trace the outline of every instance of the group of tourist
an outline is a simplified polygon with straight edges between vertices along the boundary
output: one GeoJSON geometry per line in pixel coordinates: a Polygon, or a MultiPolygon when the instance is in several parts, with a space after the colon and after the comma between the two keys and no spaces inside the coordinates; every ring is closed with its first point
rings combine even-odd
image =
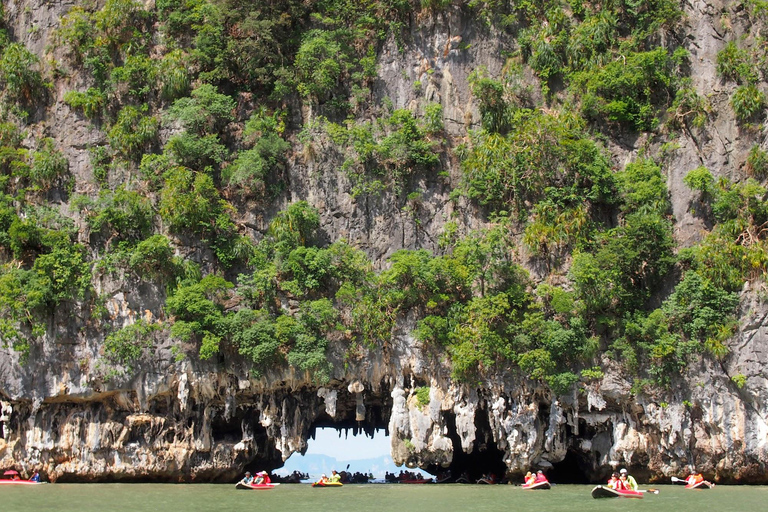
{"type": "Polygon", "coordinates": [[[331,483],[335,484],[337,483],[341,483],[341,475],[334,469],[329,477],[324,474],[321,475],[321,477],[317,483],[320,484],[324,484],[331,483]]]}
{"type": "MultiPolygon", "coordinates": [[[[607,484],[608,487],[620,491],[625,490],[634,491],[638,491],[638,485],[634,477],[628,474],[628,470],[623,468],[618,472],[613,472],[607,484]]],[[[696,471],[694,466],[689,466],[689,476],[682,480],[674,479],[672,481],[681,481],[690,487],[703,482],[710,487],[715,484],[705,481],[702,474],[696,471]]]]}
{"type": "Polygon", "coordinates": [[[634,477],[628,474],[628,469],[622,468],[619,473],[613,472],[607,484],[609,488],[617,490],[625,490],[638,491],[638,485],[634,477]]]}
{"type": "Polygon", "coordinates": [[[524,485],[529,486],[540,483],[548,482],[547,478],[544,474],[542,470],[538,470],[536,473],[530,472],[532,471],[527,472],[525,476],[524,485]]]}
{"type": "Polygon", "coordinates": [[[386,472],[385,475],[385,482],[390,483],[413,482],[420,482],[426,480],[420,472],[404,471],[401,470],[398,474],[386,472]]]}
{"type": "MultiPolygon", "coordinates": [[[[638,491],[638,484],[635,478],[629,474],[627,468],[622,468],[617,472],[613,472],[607,483],[607,487],[617,490],[638,491]]],[[[361,473],[353,475],[347,473],[343,475],[338,473],[334,468],[330,476],[322,475],[318,483],[365,483],[374,476],[361,473]]],[[[423,480],[423,475],[408,471],[400,471],[399,475],[387,472],[384,480],[388,483],[393,483],[423,480]]],[[[253,476],[248,471],[240,482],[250,485],[266,484],[272,482],[266,471],[262,471],[253,476]]],[[[530,486],[549,481],[541,469],[535,472],[528,471],[524,478],[524,486],[530,486]]],[[[696,472],[694,466],[689,467],[690,475],[683,480],[678,480],[691,486],[704,482],[710,486],[715,485],[705,481],[701,473],[696,472]]],[[[493,474],[483,476],[477,483],[498,483],[493,474]],[[484,479],[488,481],[480,481],[484,479]]],[[[39,476],[36,472],[29,480],[39,480],[39,476]]],[[[463,480],[457,478],[457,482],[463,480]]]]}
{"type": "Polygon", "coordinates": [[[240,482],[247,485],[255,485],[266,484],[271,483],[271,479],[266,471],[260,471],[254,476],[247,470],[244,477],[240,482]]]}
{"type": "MultiPolygon", "coordinates": [[[[18,481],[23,480],[19,474],[16,470],[7,470],[3,474],[9,476],[9,480],[18,481]]],[[[34,482],[41,482],[41,477],[36,469],[29,478],[28,480],[34,482]]]]}

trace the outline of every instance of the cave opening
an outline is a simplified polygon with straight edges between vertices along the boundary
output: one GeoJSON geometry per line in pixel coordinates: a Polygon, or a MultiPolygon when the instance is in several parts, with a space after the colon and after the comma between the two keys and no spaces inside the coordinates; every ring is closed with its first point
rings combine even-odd
{"type": "MultiPolygon", "coordinates": [[[[490,424],[486,410],[477,409],[474,420],[476,436],[471,453],[467,454],[462,450],[461,439],[457,431],[455,414],[448,412],[444,413],[444,418],[447,429],[447,436],[451,439],[453,447],[453,459],[449,467],[450,475],[450,481],[463,481],[462,477],[470,483],[474,483],[486,476],[493,475],[497,481],[503,480],[508,467],[504,462],[504,452],[499,450],[492,437],[490,424]]],[[[426,469],[431,473],[438,475],[444,472],[444,468],[435,466],[426,469]]]]}
{"type": "Polygon", "coordinates": [[[547,473],[548,479],[553,482],[561,484],[586,484],[593,483],[592,475],[594,474],[591,460],[588,459],[586,455],[569,447],[563,460],[553,464],[553,466],[547,473]]]}
{"type": "Polygon", "coordinates": [[[315,480],[323,474],[330,475],[334,469],[351,479],[357,475],[373,476],[374,479],[384,479],[387,472],[393,472],[401,470],[393,462],[391,456],[391,440],[385,428],[376,429],[321,427],[315,427],[312,434],[307,441],[307,448],[304,454],[294,453],[286,461],[283,467],[274,472],[282,479],[294,479],[297,472],[304,479],[315,480]]]}
{"type": "Polygon", "coordinates": [[[307,444],[304,453],[294,452],[281,467],[275,469],[275,473],[284,478],[295,476],[294,472],[311,478],[317,478],[322,474],[329,474],[332,469],[353,474],[358,473],[368,475],[372,473],[374,477],[383,479],[386,471],[393,471],[396,467],[392,461],[390,440],[388,428],[392,407],[392,399],[389,392],[354,391],[342,388],[337,390],[331,407],[323,400],[314,400],[313,420],[305,432],[307,444]]]}

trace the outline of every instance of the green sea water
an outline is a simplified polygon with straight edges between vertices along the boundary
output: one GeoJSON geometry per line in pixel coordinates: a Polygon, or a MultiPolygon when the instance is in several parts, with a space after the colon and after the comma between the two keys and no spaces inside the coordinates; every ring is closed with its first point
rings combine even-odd
{"type": "Polygon", "coordinates": [[[363,512],[397,511],[432,512],[459,511],[478,512],[524,511],[528,512],[573,511],[652,511],[695,512],[768,511],[768,486],[718,486],[712,490],[686,490],[679,486],[659,486],[659,495],[647,495],[642,499],[593,499],[590,495],[591,486],[577,485],[557,485],[548,491],[530,491],[509,485],[428,485],[380,484],[346,485],[340,488],[316,488],[303,484],[285,484],[270,490],[236,490],[234,485],[204,484],[50,484],[41,486],[0,486],[0,511],[15,512],[31,511],[86,512],[127,511],[134,512],[167,511],[190,512],[202,511],[255,512],[269,511],[302,512],[346,511],[363,512]]]}

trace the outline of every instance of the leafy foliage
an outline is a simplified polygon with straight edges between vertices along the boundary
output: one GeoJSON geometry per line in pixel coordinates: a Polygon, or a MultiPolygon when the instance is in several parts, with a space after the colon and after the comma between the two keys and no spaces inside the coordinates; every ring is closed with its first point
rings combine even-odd
{"type": "Polygon", "coordinates": [[[106,358],[111,364],[123,366],[129,373],[133,372],[135,364],[145,350],[151,348],[153,344],[154,333],[161,329],[161,325],[157,324],[147,323],[144,319],[139,319],[134,323],[124,327],[108,335],[104,341],[104,353],[106,358]]]}
{"type": "Polygon", "coordinates": [[[40,63],[38,57],[32,53],[21,43],[11,43],[1,49],[0,60],[0,83],[3,87],[6,100],[24,107],[28,107],[35,101],[40,99],[45,89],[45,84],[39,69],[40,63]]]}
{"type": "Polygon", "coordinates": [[[252,115],[246,124],[244,133],[250,148],[240,153],[236,159],[222,173],[222,181],[230,186],[240,187],[245,190],[257,193],[264,193],[268,179],[272,176],[280,174],[285,167],[286,161],[286,154],[292,146],[281,137],[285,126],[278,111],[269,116],[266,111],[262,109],[252,115]]]}

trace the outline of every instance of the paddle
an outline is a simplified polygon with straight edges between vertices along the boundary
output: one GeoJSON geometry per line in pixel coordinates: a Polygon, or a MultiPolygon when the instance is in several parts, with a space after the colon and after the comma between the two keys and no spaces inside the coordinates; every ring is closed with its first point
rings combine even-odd
{"type": "Polygon", "coordinates": [[[659,490],[657,489],[648,489],[646,490],[639,490],[639,492],[644,493],[659,494],[659,490]]]}
{"type": "Polygon", "coordinates": [[[671,476],[671,481],[674,483],[687,484],[687,481],[673,476],[672,478],[671,476]]]}

